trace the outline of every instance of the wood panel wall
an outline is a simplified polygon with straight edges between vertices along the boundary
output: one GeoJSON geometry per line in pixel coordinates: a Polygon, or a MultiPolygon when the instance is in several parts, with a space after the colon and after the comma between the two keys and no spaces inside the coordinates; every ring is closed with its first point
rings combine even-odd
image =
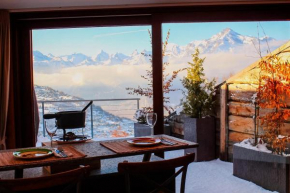
{"type": "MultiPolygon", "coordinates": [[[[258,85],[258,78],[260,71],[258,67],[258,60],[256,62],[250,65],[246,68],[234,76],[230,78],[217,88],[220,94],[219,97],[219,104],[216,108],[216,111],[220,111],[217,116],[219,118],[220,124],[218,128],[216,129],[220,131],[220,141],[219,145],[220,155],[220,159],[227,161],[232,161],[233,155],[232,148],[233,150],[233,144],[240,142],[245,139],[254,137],[254,117],[255,113],[254,98],[258,85]]],[[[290,42],[288,42],[273,52],[271,54],[279,54],[282,59],[289,59],[290,53],[285,51],[286,52],[281,52],[281,50],[290,50],[290,42]]],[[[290,117],[281,129],[280,131],[282,135],[290,135],[290,117]]],[[[262,116],[272,111],[270,109],[260,109],[260,116],[262,116]]],[[[287,107],[286,108],[290,109],[290,98],[286,98],[287,107]]],[[[265,131],[260,126],[259,130],[259,134],[263,134],[265,131]]]]}

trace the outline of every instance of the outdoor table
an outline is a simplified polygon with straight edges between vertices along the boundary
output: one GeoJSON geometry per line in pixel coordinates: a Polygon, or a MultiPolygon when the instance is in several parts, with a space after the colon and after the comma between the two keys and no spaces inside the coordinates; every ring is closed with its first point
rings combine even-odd
{"type": "MultiPolygon", "coordinates": [[[[71,146],[76,150],[86,155],[85,157],[75,158],[76,159],[66,158],[51,159],[46,158],[36,161],[38,162],[28,161],[28,160],[16,165],[6,165],[2,163],[0,158],[0,171],[15,170],[15,178],[23,178],[23,169],[43,166],[58,167],[62,167],[72,165],[93,165],[93,169],[97,169],[100,168],[100,160],[127,156],[138,155],[144,155],[143,161],[149,161],[152,153],[158,153],[166,151],[177,150],[181,149],[194,148],[198,147],[197,143],[192,142],[176,138],[171,136],[165,135],[155,135],[154,137],[160,138],[161,137],[171,140],[179,143],[176,145],[158,145],[149,147],[140,148],[136,151],[130,151],[126,152],[118,153],[105,147],[102,143],[110,142],[115,143],[113,142],[119,143],[128,139],[117,139],[105,141],[94,141],[82,143],[74,143],[63,145],[61,146],[65,146],[67,145],[71,146]]],[[[0,155],[5,152],[13,152],[18,149],[11,149],[9,150],[4,150],[0,151],[0,155]]],[[[44,145],[48,145],[50,143],[44,143],[44,145]]]]}

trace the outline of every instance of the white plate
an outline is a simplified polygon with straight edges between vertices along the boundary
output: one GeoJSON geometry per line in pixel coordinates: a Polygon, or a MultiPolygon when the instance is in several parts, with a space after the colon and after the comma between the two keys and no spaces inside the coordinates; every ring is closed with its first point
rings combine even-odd
{"type": "Polygon", "coordinates": [[[64,141],[61,139],[57,138],[53,138],[53,142],[56,142],[58,144],[62,144],[77,143],[83,143],[89,140],[91,140],[91,138],[87,138],[87,137],[85,138],[77,138],[72,140],[64,141]]]}
{"type": "Polygon", "coordinates": [[[37,148],[33,148],[29,149],[24,149],[13,152],[13,156],[16,158],[23,159],[37,159],[47,157],[53,155],[53,153],[51,149],[37,148]]]}
{"type": "Polygon", "coordinates": [[[128,143],[136,146],[150,146],[155,145],[161,143],[161,140],[157,138],[143,137],[144,138],[140,137],[142,138],[136,138],[127,140],[128,143]]]}

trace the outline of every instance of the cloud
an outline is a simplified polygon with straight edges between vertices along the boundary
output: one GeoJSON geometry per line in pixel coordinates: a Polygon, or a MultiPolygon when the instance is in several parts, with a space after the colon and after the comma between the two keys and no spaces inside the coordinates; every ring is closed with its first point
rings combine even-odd
{"type": "MultiPolygon", "coordinates": [[[[135,95],[128,95],[127,87],[136,88],[140,85],[142,87],[148,87],[148,82],[141,78],[141,75],[145,75],[147,70],[149,69],[149,65],[145,64],[137,65],[121,64],[119,65],[101,65],[81,66],[59,69],[48,74],[44,71],[38,72],[34,72],[34,76],[35,84],[49,86],[55,89],[63,91],[68,94],[88,99],[101,99],[128,98],[142,98],[140,102],[140,107],[148,106],[152,103],[151,99],[147,100],[143,97],[135,95]]],[[[245,46],[239,48],[232,52],[227,52],[212,54],[201,55],[201,57],[206,57],[204,64],[204,69],[206,77],[210,79],[217,78],[217,82],[219,83],[233,75],[239,72],[259,59],[259,56],[253,46],[245,46]]],[[[165,72],[170,73],[175,70],[188,67],[188,62],[192,61],[191,55],[187,57],[177,58],[168,60],[170,64],[165,72]]],[[[183,97],[181,90],[168,94],[171,100],[171,104],[178,105],[183,97]]],[[[181,79],[186,75],[186,71],[182,71],[173,82],[173,88],[182,89],[181,79]]],[[[268,48],[263,45],[261,49],[264,50],[268,48]]]]}
{"type": "Polygon", "coordinates": [[[107,33],[105,34],[95,35],[94,38],[98,38],[103,37],[112,36],[126,34],[135,33],[147,31],[149,30],[136,30],[134,31],[128,31],[113,33],[107,33]]]}

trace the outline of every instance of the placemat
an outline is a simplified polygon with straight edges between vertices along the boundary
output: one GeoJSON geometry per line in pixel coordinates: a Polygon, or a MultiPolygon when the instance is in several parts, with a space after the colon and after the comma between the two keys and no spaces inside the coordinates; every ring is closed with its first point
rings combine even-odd
{"type": "MultiPolygon", "coordinates": [[[[65,158],[61,158],[54,156],[53,155],[45,158],[35,159],[28,160],[18,159],[13,156],[13,152],[11,151],[1,152],[0,155],[0,167],[11,166],[16,166],[20,165],[31,164],[36,163],[34,164],[41,163],[47,163],[58,160],[69,159],[76,159],[85,157],[86,155],[79,151],[74,148],[75,147],[69,146],[63,146],[61,147],[65,150],[64,151],[72,153],[72,156],[70,157],[65,158]]],[[[41,149],[40,147],[39,149],[41,149]]]]}
{"type": "Polygon", "coordinates": [[[152,150],[165,149],[169,149],[173,147],[184,147],[188,146],[188,144],[175,140],[163,137],[166,140],[171,141],[177,143],[174,145],[165,145],[161,143],[153,146],[135,146],[130,144],[125,140],[115,141],[101,142],[100,144],[109,149],[119,154],[130,153],[141,152],[145,150],[152,150]]]}

